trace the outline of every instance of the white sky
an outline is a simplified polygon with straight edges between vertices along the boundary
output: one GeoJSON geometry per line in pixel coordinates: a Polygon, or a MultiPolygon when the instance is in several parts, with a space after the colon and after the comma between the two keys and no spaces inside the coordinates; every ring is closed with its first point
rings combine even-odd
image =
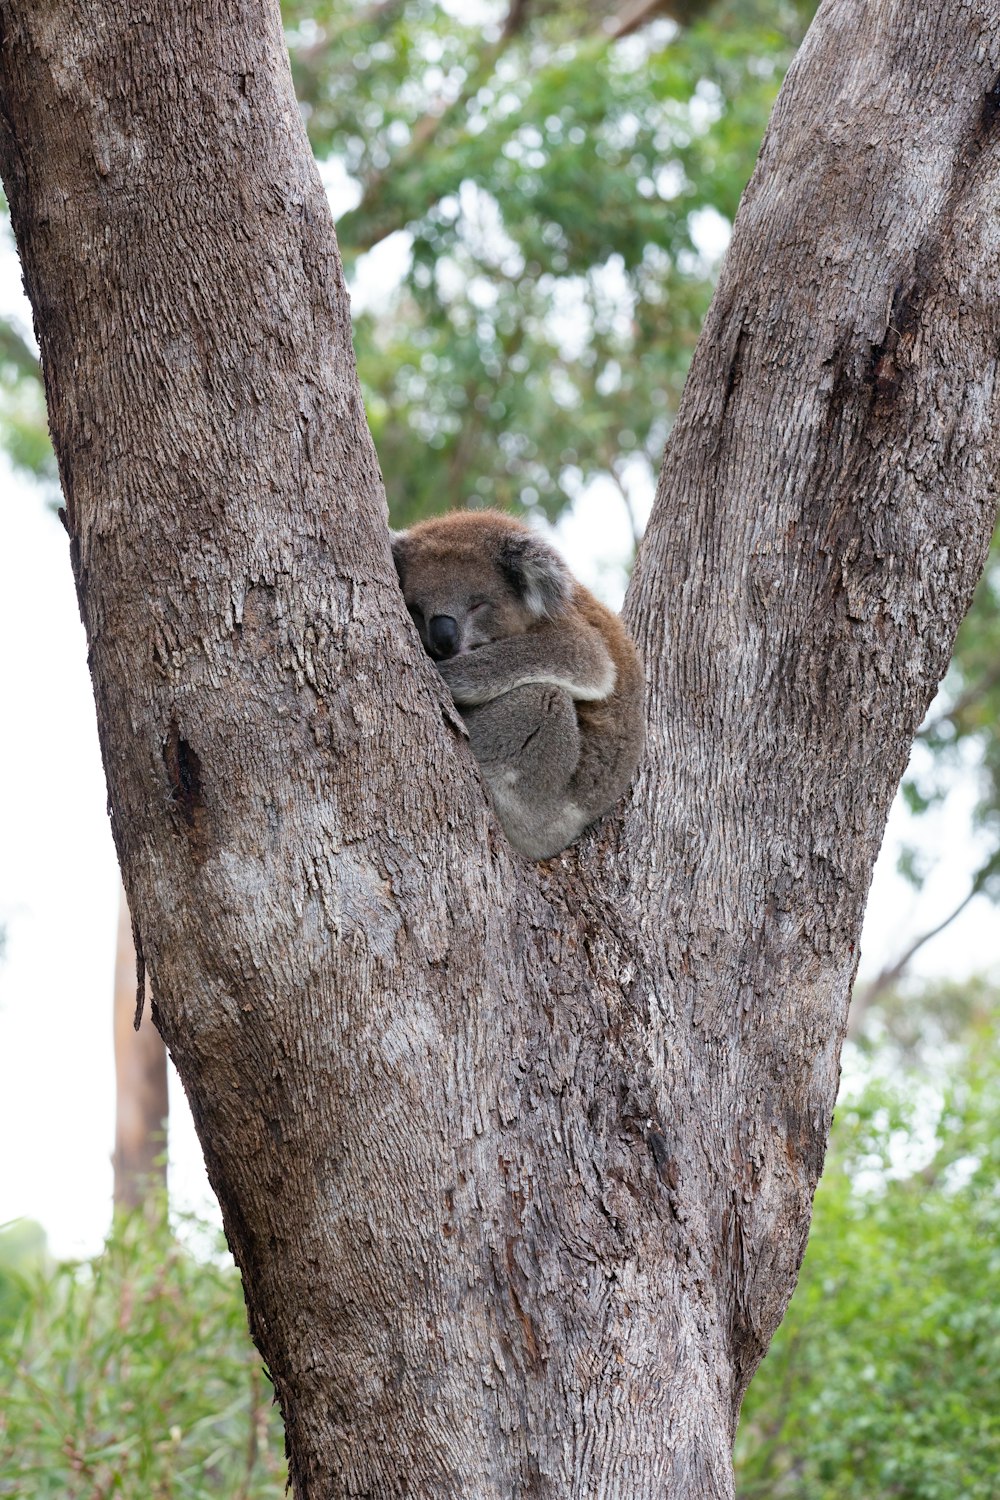
{"type": "MultiPolygon", "coordinates": [[[[31,487],[14,481],[6,468],[0,470],[0,697],[4,712],[0,745],[0,922],[7,930],[7,952],[0,968],[0,1223],[25,1215],[42,1221],[57,1255],[92,1253],[100,1246],[110,1215],[114,1108],[111,1001],[119,881],[108,824],[82,627],[78,617],[64,531],[31,487]]],[[[974,788],[961,785],[946,808],[915,825],[899,805],[892,815],[886,853],[878,868],[865,931],[863,968],[872,972],[956,902],[976,859],[966,832],[974,788]],[[903,836],[935,850],[939,864],[919,897],[894,874],[895,850],[903,836]]],[[[616,561],[627,551],[624,510],[612,484],[592,486],[559,530],[560,543],[579,575],[615,602],[616,561]]],[[[997,966],[1000,949],[995,911],[979,898],[955,924],[919,954],[916,972],[960,975],[997,966]]],[[[177,1087],[172,1102],[170,1184],[175,1205],[206,1210],[211,1202],[187,1108],[177,1087]]],[[[9,257],[0,261],[0,309],[14,306],[18,279],[9,257]]]]}

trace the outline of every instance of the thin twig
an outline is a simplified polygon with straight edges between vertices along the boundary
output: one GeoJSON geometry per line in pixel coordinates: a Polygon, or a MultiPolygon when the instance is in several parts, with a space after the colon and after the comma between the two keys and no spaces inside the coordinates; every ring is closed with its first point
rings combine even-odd
{"type": "Polygon", "coordinates": [[[631,497],[618,472],[613,460],[609,460],[606,467],[620,494],[628,518],[632,540],[632,561],[636,558],[643,534],[643,529],[639,524],[631,497]]]}
{"type": "Polygon", "coordinates": [[[361,202],[338,222],[338,234],[343,234],[353,250],[358,253],[365,252],[393,232],[403,227],[406,221],[398,207],[386,218],[379,220],[376,209],[386,185],[410,169],[424,156],[443,128],[467,105],[492,77],[499,59],[526,23],[528,10],[527,0],[513,0],[498,40],[483,50],[478,63],[455,98],[449,102],[438,100],[412,127],[409,141],[384,169],[373,174],[364,182],[361,202]],[[348,225],[362,222],[374,212],[374,219],[363,234],[351,238],[348,225]]]}
{"type": "Polygon", "coordinates": [[[627,0],[612,21],[610,33],[613,40],[618,40],[635,33],[657,19],[668,19],[680,26],[689,24],[710,7],[714,0],[627,0]]]}
{"type": "Polygon", "coordinates": [[[917,937],[894,962],[886,966],[863,988],[855,991],[851,1004],[847,1033],[848,1038],[854,1040],[859,1034],[868,1011],[874,1002],[901,979],[916,953],[955,921],[977,895],[981,893],[987,882],[1000,866],[1000,851],[991,856],[972,879],[968,890],[958,904],[938,923],[917,937]]]}
{"type": "Polygon", "coordinates": [[[921,739],[929,739],[949,722],[957,727],[956,722],[969,708],[973,707],[1000,683],[1000,659],[992,667],[962,693],[949,708],[924,725],[918,732],[916,738],[921,739]]]}

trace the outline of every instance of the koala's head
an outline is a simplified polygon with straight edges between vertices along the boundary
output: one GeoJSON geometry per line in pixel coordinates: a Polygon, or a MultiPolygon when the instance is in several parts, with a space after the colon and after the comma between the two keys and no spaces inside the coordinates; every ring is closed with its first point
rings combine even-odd
{"type": "Polygon", "coordinates": [[[541,538],[514,519],[495,511],[462,511],[421,522],[409,530],[392,534],[392,550],[405,601],[427,652],[437,660],[448,659],[488,643],[520,634],[544,617],[554,618],[568,609],[574,585],[571,573],[557,553],[541,538]]]}

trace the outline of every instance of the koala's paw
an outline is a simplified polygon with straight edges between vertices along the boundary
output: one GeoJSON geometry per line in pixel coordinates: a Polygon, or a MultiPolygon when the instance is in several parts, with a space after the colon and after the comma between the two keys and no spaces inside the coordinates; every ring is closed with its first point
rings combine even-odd
{"type": "Polygon", "coordinates": [[[456,704],[472,705],[480,702],[481,698],[470,661],[467,657],[455,657],[448,660],[435,662],[436,667],[449,689],[456,704]]]}

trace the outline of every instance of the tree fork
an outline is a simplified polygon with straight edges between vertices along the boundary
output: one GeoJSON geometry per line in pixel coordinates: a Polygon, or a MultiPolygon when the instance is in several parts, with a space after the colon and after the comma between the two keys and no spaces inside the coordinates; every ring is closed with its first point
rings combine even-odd
{"type": "Polygon", "coordinates": [[[123,0],[0,0],[0,159],[35,317],[90,657],[115,837],[163,1032],[184,1083],[286,1425],[298,1497],[728,1497],[738,1403],[792,1292],[830,1121],[862,910],[889,803],[982,565],[993,521],[1000,302],[999,22],[960,0],[825,0],[777,103],[690,376],[626,608],[649,675],[649,750],[628,805],[569,854],[536,868],[510,852],[490,815],[456,717],[404,614],[389,555],[381,483],[357,388],[347,305],[330,217],[294,103],[277,7],[262,0],[143,9],[123,0]]]}

